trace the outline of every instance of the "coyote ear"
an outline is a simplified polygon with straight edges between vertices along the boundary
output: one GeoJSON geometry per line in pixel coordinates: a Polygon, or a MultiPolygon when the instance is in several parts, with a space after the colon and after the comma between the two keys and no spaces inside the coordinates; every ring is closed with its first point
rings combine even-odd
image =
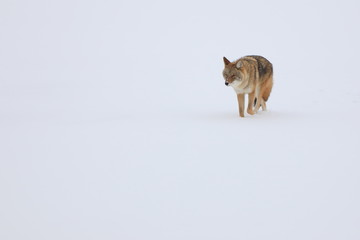
{"type": "Polygon", "coordinates": [[[230,64],[230,61],[225,57],[223,57],[224,64],[226,65],[230,64]]]}
{"type": "Polygon", "coordinates": [[[241,61],[238,61],[236,64],[236,68],[239,69],[240,69],[242,65],[241,61]]]}

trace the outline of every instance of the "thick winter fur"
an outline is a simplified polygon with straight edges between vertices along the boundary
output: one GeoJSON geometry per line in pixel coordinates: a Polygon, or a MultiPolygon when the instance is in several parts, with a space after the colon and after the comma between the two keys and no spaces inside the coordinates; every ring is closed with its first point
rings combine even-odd
{"type": "Polygon", "coordinates": [[[223,73],[223,78],[224,76],[226,86],[232,86],[237,95],[240,117],[244,117],[245,94],[248,94],[248,103],[247,112],[252,115],[256,113],[261,106],[264,112],[266,109],[266,104],[271,92],[273,84],[273,66],[267,59],[261,56],[245,56],[231,63],[225,56],[223,59],[225,66],[223,73]]]}

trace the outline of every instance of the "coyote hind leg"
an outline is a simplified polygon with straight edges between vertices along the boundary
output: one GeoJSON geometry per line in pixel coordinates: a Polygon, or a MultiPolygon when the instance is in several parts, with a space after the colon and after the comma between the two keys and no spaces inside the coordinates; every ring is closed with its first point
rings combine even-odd
{"type": "Polygon", "coordinates": [[[255,93],[256,103],[254,109],[254,113],[257,113],[261,105],[262,101],[262,92],[260,92],[261,88],[260,90],[260,86],[256,86],[255,93]]]}
{"type": "Polygon", "coordinates": [[[261,99],[261,106],[263,111],[267,111],[266,102],[264,99],[261,99]]]}

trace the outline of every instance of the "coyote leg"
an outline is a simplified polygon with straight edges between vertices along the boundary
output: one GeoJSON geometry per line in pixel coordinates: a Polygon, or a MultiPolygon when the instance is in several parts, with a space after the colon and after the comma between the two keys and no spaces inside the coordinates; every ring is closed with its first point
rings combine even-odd
{"type": "Polygon", "coordinates": [[[244,94],[237,94],[238,104],[239,109],[239,113],[240,117],[244,117],[244,94]]]}
{"type": "Polygon", "coordinates": [[[265,111],[267,110],[266,103],[264,99],[261,99],[262,103],[261,104],[262,110],[265,111]]]}
{"type": "Polygon", "coordinates": [[[255,114],[254,113],[253,109],[255,97],[255,92],[251,92],[253,93],[249,93],[248,96],[248,102],[247,113],[251,115],[255,114]]]}
{"type": "Polygon", "coordinates": [[[256,86],[255,91],[255,98],[257,99],[255,107],[254,112],[257,113],[259,109],[262,102],[262,98],[261,95],[262,97],[260,90],[260,86],[256,86]]]}

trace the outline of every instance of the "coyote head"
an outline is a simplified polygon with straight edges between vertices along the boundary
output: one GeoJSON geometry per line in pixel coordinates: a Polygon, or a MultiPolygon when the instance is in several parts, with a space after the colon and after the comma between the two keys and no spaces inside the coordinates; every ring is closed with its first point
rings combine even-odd
{"type": "Polygon", "coordinates": [[[225,82],[225,86],[232,85],[236,84],[237,86],[242,79],[242,65],[241,61],[231,62],[225,57],[223,57],[223,59],[225,66],[223,71],[223,75],[225,82]]]}

